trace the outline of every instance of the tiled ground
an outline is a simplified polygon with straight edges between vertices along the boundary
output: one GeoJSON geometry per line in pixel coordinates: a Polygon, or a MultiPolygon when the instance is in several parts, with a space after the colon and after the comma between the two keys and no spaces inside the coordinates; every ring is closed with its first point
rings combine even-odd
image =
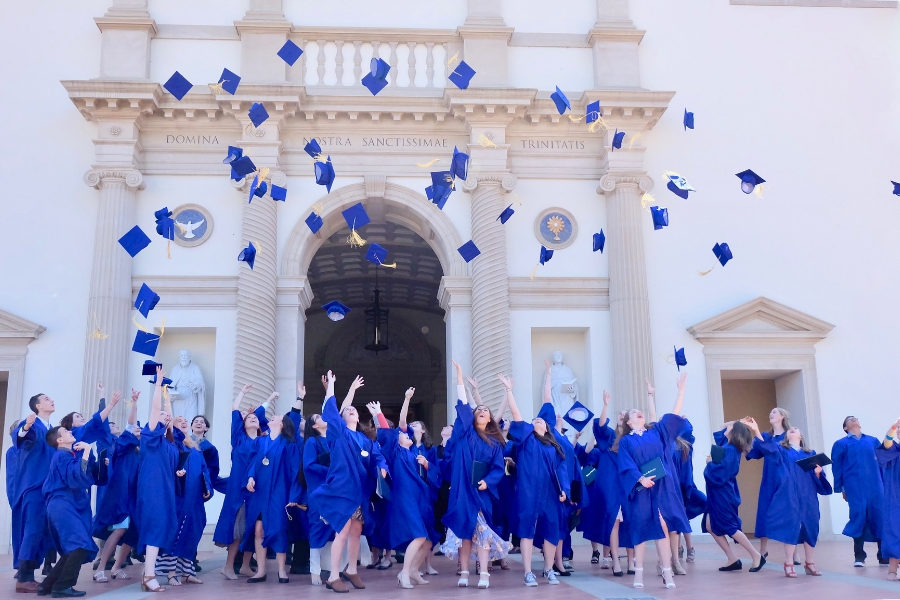
{"type": "MultiPolygon", "coordinates": [[[[688,566],[689,575],[676,578],[678,589],[666,591],[655,571],[655,554],[648,550],[644,591],[630,587],[631,577],[613,578],[611,572],[589,564],[590,549],[586,546],[576,546],[576,572],[559,586],[541,585],[537,588],[525,588],[522,584],[521,562],[513,562],[510,571],[494,571],[489,591],[456,588],[455,563],[443,558],[435,558],[435,566],[442,574],[431,578],[431,584],[411,590],[398,589],[396,583],[397,565],[388,571],[360,570],[368,589],[360,591],[352,590],[343,597],[373,600],[422,597],[424,593],[433,598],[446,599],[490,596],[493,600],[521,599],[525,595],[543,600],[638,599],[718,599],[738,600],[770,597],[785,600],[814,598],[818,600],[855,600],[900,599],[900,583],[886,581],[887,568],[877,566],[871,557],[865,569],[854,569],[849,559],[850,541],[824,542],[819,544],[817,561],[824,577],[812,577],[801,574],[794,580],[786,579],[777,560],[758,573],[720,573],[716,570],[723,562],[719,549],[710,541],[702,539],[697,543],[697,562],[688,566]]],[[[233,600],[264,596],[267,600],[294,599],[298,597],[333,598],[333,592],[309,584],[308,576],[293,576],[290,584],[280,585],[272,578],[266,583],[249,586],[245,580],[227,581],[215,570],[221,567],[224,557],[222,552],[201,554],[203,584],[168,589],[162,598],[190,598],[194,600],[233,600]]],[[[77,588],[88,591],[88,597],[106,600],[136,600],[154,595],[140,592],[137,580],[96,584],[91,581],[90,565],[83,569],[77,588]]],[[[9,577],[6,584],[0,584],[0,598],[14,598],[10,556],[0,556],[0,569],[6,570],[9,577]]],[[[781,546],[773,542],[769,556],[781,556],[781,546]]],[[[129,568],[132,575],[138,578],[140,565],[129,568]]]]}

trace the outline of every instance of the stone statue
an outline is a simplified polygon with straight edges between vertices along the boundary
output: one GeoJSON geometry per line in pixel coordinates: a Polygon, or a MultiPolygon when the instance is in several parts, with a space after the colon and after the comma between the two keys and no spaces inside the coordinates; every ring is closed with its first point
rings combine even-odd
{"type": "MultiPolygon", "coordinates": [[[[578,392],[577,379],[573,371],[563,361],[563,357],[561,352],[557,350],[553,352],[552,357],[553,361],[550,367],[551,397],[556,414],[561,416],[567,412],[578,398],[578,392]]],[[[544,385],[546,386],[546,373],[545,375],[544,385]]]]}
{"type": "Polygon", "coordinates": [[[189,421],[197,415],[205,414],[205,382],[199,367],[193,363],[190,351],[184,349],[179,352],[179,363],[174,367],[169,375],[172,381],[169,391],[172,402],[173,416],[185,416],[189,421]]]}

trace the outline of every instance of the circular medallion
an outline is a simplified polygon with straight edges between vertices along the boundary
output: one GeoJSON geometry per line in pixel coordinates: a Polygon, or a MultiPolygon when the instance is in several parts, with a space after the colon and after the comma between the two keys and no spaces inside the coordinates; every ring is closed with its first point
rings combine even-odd
{"type": "Polygon", "coordinates": [[[211,215],[204,207],[193,204],[181,205],[173,210],[173,218],[175,222],[175,231],[174,240],[176,244],[186,247],[198,246],[203,243],[210,237],[213,226],[211,215]]]}
{"type": "Polygon", "coordinates": [[[369,455],[369,452],[365,450],[361,450],[361,456],[366,457],[370,456],[369,455]]]}
{"type": "Polygon", "coordinates": [[[539,215],[535,223],[535,234],[539,242],[549,249],[557,250],[568,247],[574,242],[577,232],[577,227],[573,216],[567,211],[557,208],[553,208],[544,211],[539,215]]]}
{"type": "Polygon", "coordinates": [[[262,461],[263,466],[268,466],[270,463],[268,457],[264,457],[262,461]]]}

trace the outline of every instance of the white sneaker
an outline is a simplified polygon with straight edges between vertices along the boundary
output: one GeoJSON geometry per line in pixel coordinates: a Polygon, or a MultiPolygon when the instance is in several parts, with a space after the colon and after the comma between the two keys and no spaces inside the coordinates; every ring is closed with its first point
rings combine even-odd
{"type": "Polygon", "coordinates": [[[555,570],[551,569],[551,570],[543,572],[542,576],[545,577],[550,585],[559,585],[559,581],[555,570]]]}
{"type": "Polygon", "coordinates": [[[93,581],[97,583],[108,583],[108,578],[103,570],[99,570],[93,574],[93,581]]]}
{"type": "Polygon", "coordinates": [[[853,565],[854,567],[861,568],[865,566],[864,561],[858,561],[855,561],[853,565]]]}
{"type": "Polygon", "coordinates": [[[537,587],[538,585],[536,578],[533,572],[528,572],[525,576],[524,581],[524,585],[528,587],[537,587]]]}
{"type": "Polygon", "coordinates": [[[570,560],[564,560],[563,563],[563,567],[566,571],[570,572],[574,572],[575,569],[570,560]]]}

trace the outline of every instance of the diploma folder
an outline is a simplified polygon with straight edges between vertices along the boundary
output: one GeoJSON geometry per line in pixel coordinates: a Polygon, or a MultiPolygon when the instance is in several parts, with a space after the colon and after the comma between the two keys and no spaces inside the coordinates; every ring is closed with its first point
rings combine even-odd
{"type": "Polygon", "coordinates": [[[657,482],[666,475],[665,469],[663,464],[661,458],[657,457],[646,463],[641,466],[641,472],[643,477],[648,477],[655,476],[653,481],[657,482]]]}
{"type": "Polygon", "coordinates": [[[817,466],[823,467],[832,464],[832,462],[829,457],[822,453],[818,453],[818,454],[802,459],[796,461],[797,465],[801,467],[804,471],[812,471],[817,466]]]}
{"type": "Polygon", "coordinates": [[[713,463],[720,464],[723,460],[725,456],[725,448],[716,444],[712,444],[710,454],[713,463]]]}
{"type": "Polygon", "coordinates": [[[486,477],[490,471],[490,464],[482,461],[474,460],[472,467],[472,484],[477,487],[480,481],[486,477]]]}

